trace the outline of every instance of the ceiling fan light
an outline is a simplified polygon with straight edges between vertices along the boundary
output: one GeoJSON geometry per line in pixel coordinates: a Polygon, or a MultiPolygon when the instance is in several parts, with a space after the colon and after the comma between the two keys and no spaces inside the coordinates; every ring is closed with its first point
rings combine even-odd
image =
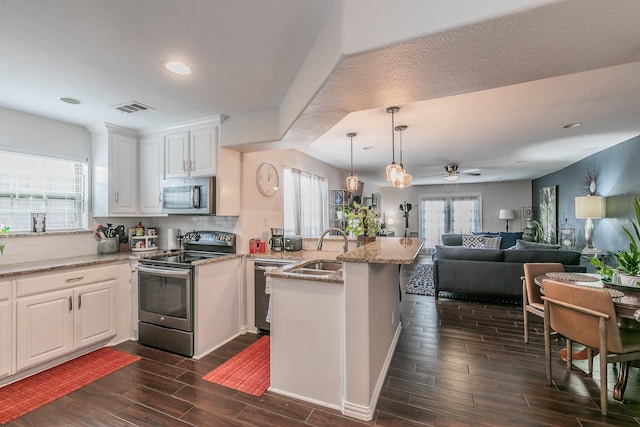
{"type": "Polygon", "coordinates": [[[458,175],[447,175],[449,176],[445,176],[445,179],[452,182],[457,181],[458,177],[458,175]]]}
{"type": "Polygon", "coordinates": [[[357,176],[351,176],[347,177],[346,182],[346,186],[348,191],[353,191],[357,190],[358,186],[358,180],[357,176]]]}

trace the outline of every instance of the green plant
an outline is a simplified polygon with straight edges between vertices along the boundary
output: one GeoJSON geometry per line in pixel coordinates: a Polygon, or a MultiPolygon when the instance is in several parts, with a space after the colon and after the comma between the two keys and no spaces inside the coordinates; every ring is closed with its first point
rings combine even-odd
{"type": "Polygon", "coordinates": [[[543,229],[541,225],[538,221],[532,219],[532,223],[534,227],[534,233],[532,239],[533,237],[534,242],[541,243],[543,243],[544,239],[544,233],[543,229]]]}
{"type": "MultiPolygon", "coordinates": [[[[5,227],[5,225],[4,224],[0,224],[0,234],[4,235],[8,238],[7,234],[9,229],[9,227],[5,227]]],[[[4,254],[3,253],[5,246],[4,244],[0,244],[0,254],[4,254]]]]}
{"type": "Polygon", "coordinates": [[[609,282],[613,281],[612,280],[613,274],[616,271],[615,268],[605,264],[595,255],[591,260],[591,264],[595,267],[596,271],[595,272],[601,276],[605,280],[609,282]]]}
{"type": "Polygon", "coordinates": [[[640,198],[634,196],[634,207],[636,219],[636,222],[631,221],[634,233],[633,234],[630,230],[623,226],[623,230],[629,239],[629,250],[621,250],[615,253],[614,255],[619,264],[620,270],[629,275],[636,276],[640,274],[640,250],[638,246],[640,243],[640,230],[639,226],[640,222],[640,198]]]}
{"type": "Polygon", "coordinates": [[[347,223],[346,232],[351,233],[355,236],[365,235],[366,236],[375,236],[378,231],[378,226],[375,209],[365,206],[359,205],[357,202],[353,202],[350,212],[346,213],[347,223]]]}

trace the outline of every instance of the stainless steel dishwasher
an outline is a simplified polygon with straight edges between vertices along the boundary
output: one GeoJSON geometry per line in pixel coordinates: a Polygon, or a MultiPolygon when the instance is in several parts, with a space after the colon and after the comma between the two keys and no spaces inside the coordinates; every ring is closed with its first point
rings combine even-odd
{"type": "Polygon", "coordinates": [[[272,269],[294,264],[296,262],[284,260],[258,259],[260,260],[255,260],[254,275],[255,312],[255,325],[259,330],[270,331],[270,323],[266,320],[269,307],[269,303],[270,295],[265,293],[266,281],[265,272],[272,269]]]}

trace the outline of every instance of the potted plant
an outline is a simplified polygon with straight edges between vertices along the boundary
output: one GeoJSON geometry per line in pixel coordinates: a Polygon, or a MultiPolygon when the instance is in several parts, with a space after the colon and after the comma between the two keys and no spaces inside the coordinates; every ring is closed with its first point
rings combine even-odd
{"type": "Polygon", "coordinates": [[[640,198],[634,196],[634,207],[636,218],[636,222],[631,221],[633,228],[633,233],[625,227],[621,227],[629,239],[629,249],[617,251],[614,255],[619,264],[618,270],[621,272],[620,278],[621,284],[629,286],[637,286],[640,281],[640,251],[639,247],[640,241],[640,198]]]}
{"type": "Polygon", "coordinates": [[[346,214],[347,222],[346,232],[358,238],[358,246],[375,240],[376,233],[378,232],[377,214],[374,208],[361,205],[354,201],[349,212],[346,214]]]}
{"type": "MultiPolygon", "coordinates": [[[[7,233],[9,229],[9,227],[5,227],[5,225],[4,224],[0,224],[0,234],[5,235],[8,239],[7,233]]],[[[0,254],[4,254],[3,253],[5,246],[4,244],[0,244],[0,254]]]]}

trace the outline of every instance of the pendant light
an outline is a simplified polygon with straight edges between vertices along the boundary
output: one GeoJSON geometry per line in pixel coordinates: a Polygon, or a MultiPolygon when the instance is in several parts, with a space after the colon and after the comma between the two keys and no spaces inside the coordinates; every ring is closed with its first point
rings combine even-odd
{"type": "Polygon", "coordinates": [[[392,163],[386,167],[386,173],[387,181],[391,183],[397,180],[397,177],[401,169],[399,165],[395,163],[395,135],[394,114],[399,111],[400,108],[396,106],[392,107],[388,107],[386,110],[387,113],[391,113],[392,119],[392,163]]]}
{"type": "Polygon", "coordinates": [[[397,179],[393,183],[394,187],[400,188],[409,187],[412,177],[407,171],[404,167],[403,162],[402,136],[402,132],[409,127],[405,125],[400,125],[394,128],[396,131],[400,132],[400,171],[397,176],[397,179]]]}
{"type": "Polygon", "coordinates": [[[347,190],[352,192],[357,190],[358,186],[358,178],[354,175],[353,166],[353,138],[358,134],[354,132],[351,132],[346,135],[351,139],[351,172],[350,176],[346,180],[346,186],[347,190]]]}

